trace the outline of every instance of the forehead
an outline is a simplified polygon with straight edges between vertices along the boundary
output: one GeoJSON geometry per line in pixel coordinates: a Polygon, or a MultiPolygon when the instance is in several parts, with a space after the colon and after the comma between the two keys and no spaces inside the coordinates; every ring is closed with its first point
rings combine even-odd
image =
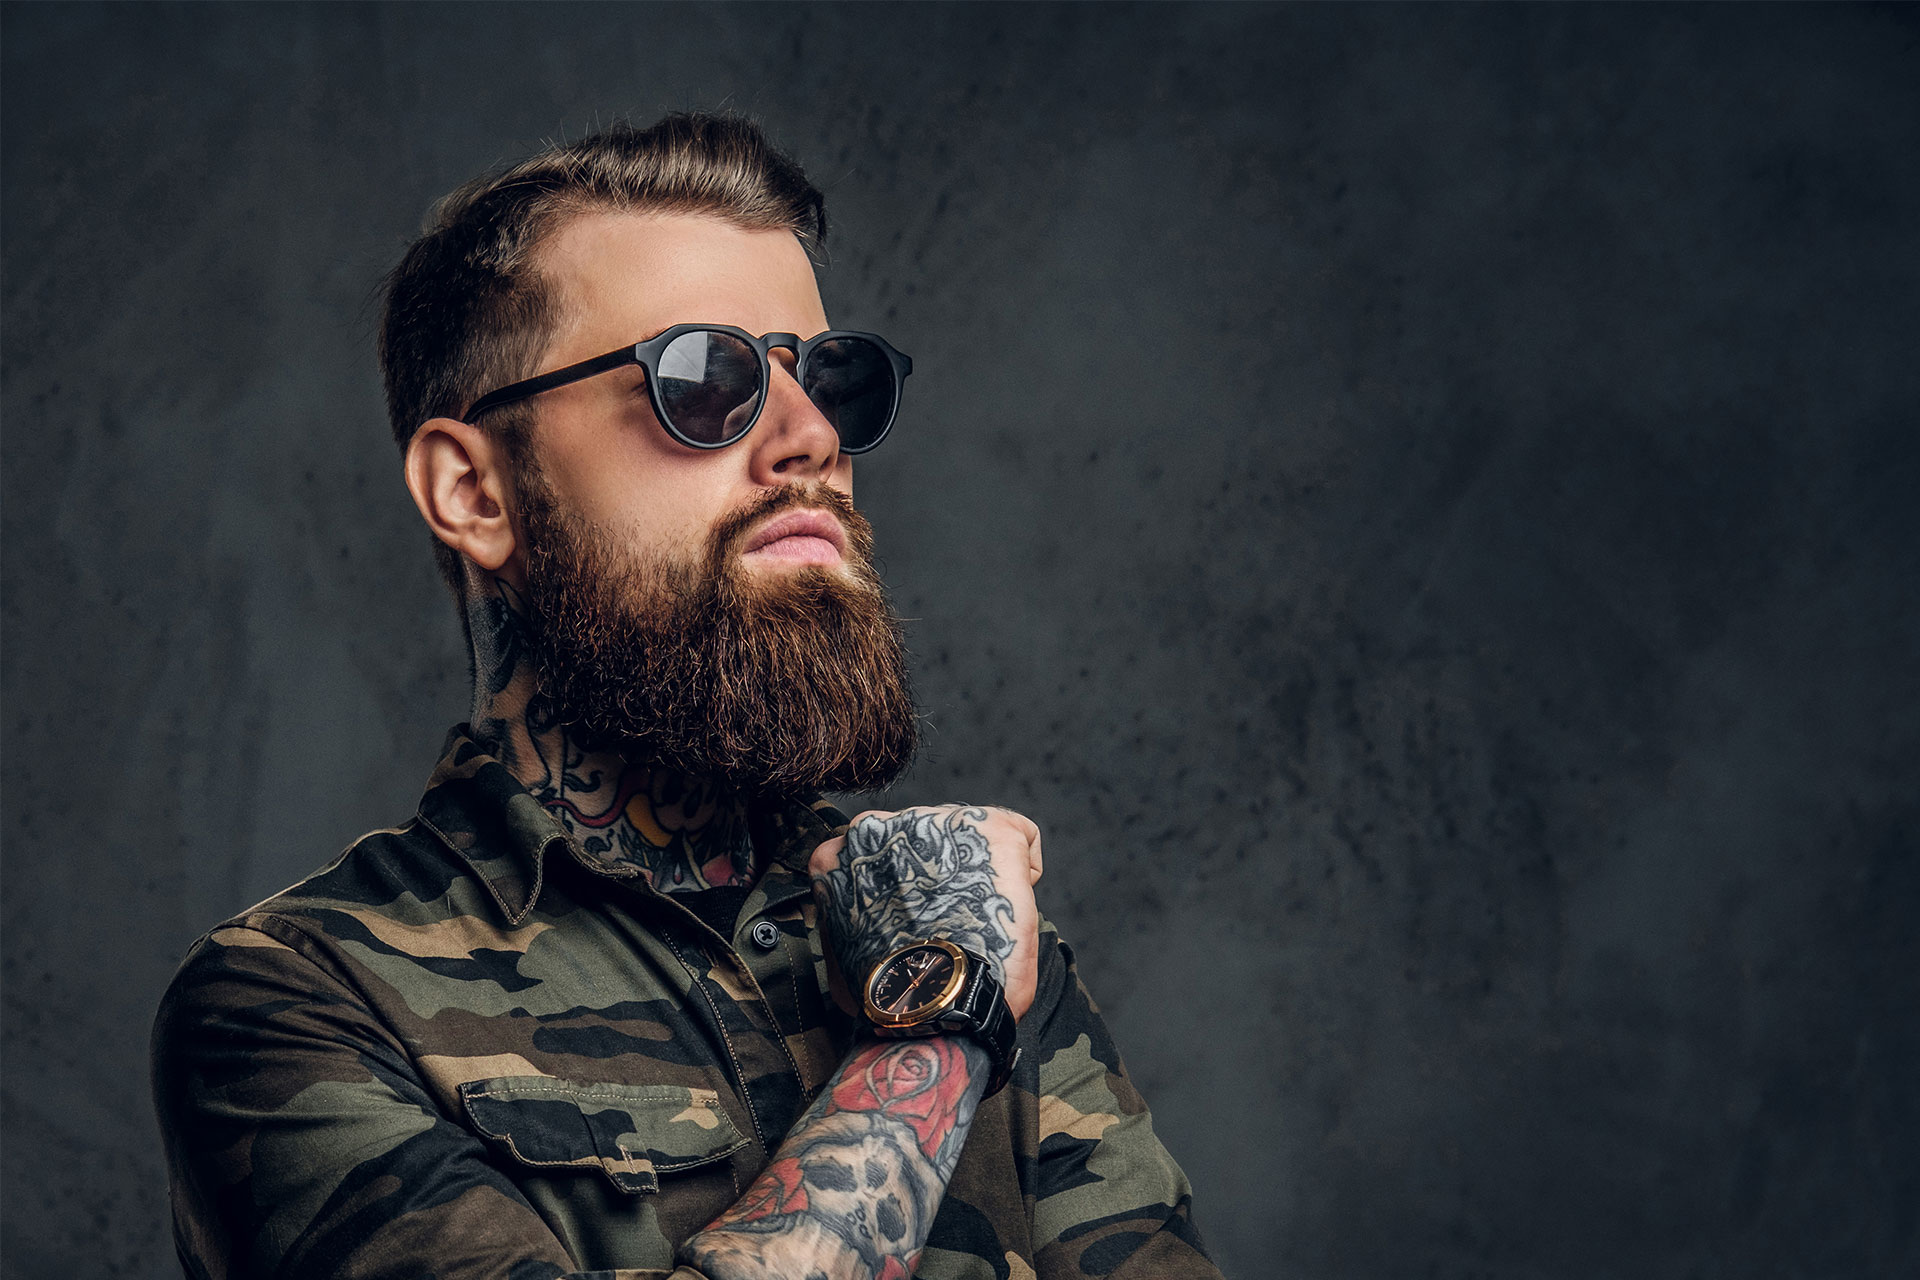
{"type": "Polygon", "coordinates": [[[810,261],[795,235],[783,230],[748,230],[705,215],[592,212],[571,218],[539,249],[536,261],[557,302],[557,321],[543,363],[557,365],[593,356],[642,339],[677,323],[714,322],[735,325],[756,335],[778,330],[808,336],[828,327],[810,261]]]}

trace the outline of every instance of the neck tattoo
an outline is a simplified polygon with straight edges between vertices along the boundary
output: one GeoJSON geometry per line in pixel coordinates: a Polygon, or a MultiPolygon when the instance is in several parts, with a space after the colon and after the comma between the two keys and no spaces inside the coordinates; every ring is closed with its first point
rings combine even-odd
{"type": "Polygon", "coordinates": [[[470,726],[475,741],[500,760],[593,856],[638,867],[657,891],[680,892],[754,882],[756,867],[743,798],[710,780],[609,751],[590,751],[575,741],[537,692],[524,605],[515,588],[493,576],[466,604],[475,676],[470,726]]]}

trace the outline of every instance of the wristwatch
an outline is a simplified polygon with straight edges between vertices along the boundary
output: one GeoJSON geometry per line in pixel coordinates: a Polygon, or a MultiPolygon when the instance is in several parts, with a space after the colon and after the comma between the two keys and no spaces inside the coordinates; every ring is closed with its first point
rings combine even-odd
{"type": "Polygon", "coordinates": [[[1004,997],[1003,988],[984,958],[941,937],[904,944],[882,959],[870,973],[864,989],[864,1012],[874,1034],[882,1038],[906,1038],[945,1034],[969,1035],[986,1051],[992,1064],[985,1097],[998,1092],[1008,1082],[1019,1053],[1015,1046],[1015,1021],[1004,997]]]}

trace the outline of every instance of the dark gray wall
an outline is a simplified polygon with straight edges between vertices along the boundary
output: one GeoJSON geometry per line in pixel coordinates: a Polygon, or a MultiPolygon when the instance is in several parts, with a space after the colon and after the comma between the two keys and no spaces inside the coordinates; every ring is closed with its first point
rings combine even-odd
{"type": "Polygon", "coordinates": [[[1920,27],[1912,8],[21,7],[4,11],[5,1255],[9,1275],[167,1275],[173,1266],[143,1064],[149,1013],[193,935],[410,810],[445,725],[463,714],[464,659],[385,434],[365,300],[434,197],[482,168],[614,117],[721,104],[760,115],[828,190],[837,229],[823,287],[835,319],[884,329],[917,358],[908,418],[859,478],[917,654],[932,743],[897,800],[987,799],[1023,807],[1048,831],[1043,903],[1074,941],[1230,1273],[1322,1277],[1888,1276],[1920,1265],[1918,632],[1920,27]]]}

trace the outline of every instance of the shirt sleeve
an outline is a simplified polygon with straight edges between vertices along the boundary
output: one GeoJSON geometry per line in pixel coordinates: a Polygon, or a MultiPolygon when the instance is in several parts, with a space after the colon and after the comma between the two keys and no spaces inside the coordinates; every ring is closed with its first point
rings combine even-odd
{"type": "Polygon", "coordinates": [[[1039,1058],[1039,1152],[1033,1231],[1036,1270],[1041,1280],[1082,1280],[1091,1275],[1114,1280],[1218,1280],[1219,1274],[1191,1220],[1191,1190],[1185,1174],[1155,1134],[1147,1105],[1128,1077],[1119,1054],[1064,942],[1043,937],[1043,947],[1051,940],[1064,964],[1044,965],[1037,1009],[1048,1010],[1031,1043],[1039,1058]]]}
{"type": "MultiPolygon", "coordinates": [[[[400,1043],[348,986],[298,949],[295,929],[230,927],[217,930],[191,952],[162,1003],[153,1040],[154,1093],[168,1155],[176,1243],[184,1273],[195,1280],[238,1280],[242,1277],[549,1280],[578,1275],[559,1240],[509,1180],[489,1162],[477,1137],[439,1112],[400,1043]]],[[[684,1270],[595,1272],[605,1278],[698,1280],[698,1273],[684,1270]]]]}

